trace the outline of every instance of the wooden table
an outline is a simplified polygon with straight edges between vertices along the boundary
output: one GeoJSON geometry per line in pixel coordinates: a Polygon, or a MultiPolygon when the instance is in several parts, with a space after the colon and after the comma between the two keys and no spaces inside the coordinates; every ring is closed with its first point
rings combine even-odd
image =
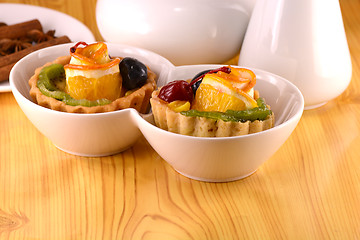
{"type": "MultiPolygon", "coordinates": [[[[289,139],[255,174],[242,180],[226,183],[208,183],[191,180],[176,173],[142,138],[129,150],[113,156],[97,158],[78,157],[60,151],[46,138],[36,130],[20,109],[11,93],[0,93],[0,239],[7,239],[291,239],[360,239],[360,47],[360,0],[340,0],[353,64],[353,76],[350,86],[341,96],[318,109],[305,111],[299,124],[289,139]]],[[[95,0],[65,0],[53,1],[26,0],[6,2],[19,2],[49,7],[69,14],[83,22],[92,30],[97,40],[101,40],[95,18],[95,0]]]]}

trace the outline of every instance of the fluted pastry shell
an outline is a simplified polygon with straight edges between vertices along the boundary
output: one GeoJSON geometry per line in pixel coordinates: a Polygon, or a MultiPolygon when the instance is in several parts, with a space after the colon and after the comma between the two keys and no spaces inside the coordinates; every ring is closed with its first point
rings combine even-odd
{"type": "Polygon", "coordinates": [[[30,89],[30,95],[34,101],[36,103],[44,107],[59,111],[73,113],[96,113],[107,112],[129,108],[133,108],[142,113],[147,113],[149,106],[149,101],[151,94],[156,88],[156,74],[149,69],[148,70],[148,77],[147,81],[143,86],[132,93],[126,96],[121,97],[117,99],[106,105],[88,107],[80,106],[73,106],[67,105],[63,102],[51,97],[42,94],[37,85],[39,74],[42,68],[55,63],[65,65],[69,63],[71,56],[61,56],[63,57],[58,57],[55,61],[47,63],[43,66],[36,69],[35,74],[31,77],[29,81],[30,89]]]}
{"type": "Polygon", "coordinates": [[[185,116],[178,112],[176,112],[169,108],[167,103],[158,98],[159,90],[153,92],[150,101],[156,126],[160,128],[168,131],[185,135],[201,137],[225,137],[245,135],[253,133],[260,132],[273,127],[275,119],[274,113],[268,116],[265,120],[261,121],[257,120],[252,122],[251,121],[241,122],[235,122],[211,119],[203,117],[191,117],[185,116]]]}

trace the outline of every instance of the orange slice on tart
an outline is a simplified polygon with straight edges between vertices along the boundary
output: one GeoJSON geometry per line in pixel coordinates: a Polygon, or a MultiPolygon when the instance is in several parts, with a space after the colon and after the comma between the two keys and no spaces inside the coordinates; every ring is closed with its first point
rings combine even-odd
{"type": "Polygon", "coordinates": [[[111,59],[108,53],[106,44],[101,42],[88,45],[84,43],[85,47],[79,47],[77,44],[70,52],[71,58],[70,63],[64,66],[66,77],[66,86],[65,91],[72,97],[76,99],[85,99],[90,100],[107,99],[112,101],[120,97],[121,94],[122,80],[119,69],[119,65],[120,59],[118,58],[111,59]]]}
{"type": "Polygon", "coordinates": [[[202,80],[202,82],[196,92],[196,93],[192,108],[201,111],[215,111],[224,112],[227,110],[231,110],[240,111],[257,107],[257,103],[253,96],[253,87],[256,83],[255,76],[249,69],[249,72],[240,68],[231,68],[231,74],[221,72],[206,74],[202,80]]]}
{"type": "Polygon", "coordinates": [[[245,92],[249,92],[256,84],[256,78],[255,74],[251,70],[244,68],[242,68],[230,67],[231,71],[229,74],[227,74],[223,72],[218,72],[217,74],[232,84],[234,88],[239,89],[245,92]]]}

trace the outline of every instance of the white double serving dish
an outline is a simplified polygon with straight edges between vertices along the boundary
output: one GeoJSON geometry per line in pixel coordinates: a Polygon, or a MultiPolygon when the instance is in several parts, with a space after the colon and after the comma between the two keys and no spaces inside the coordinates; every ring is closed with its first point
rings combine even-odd
{"type": "MultiPolygon", "coordinates": [[[[177,134],[160,129],[154,125],[152,113],[143,115],[132,109],[125,109],[112,112],[89,114],[69,113],[52,110],[38,105],[31,98],[29,92],[30,88],[28,82],[35,69],[59,57],[69,55],[69,49],[74,43],[46,48],[32,53],[20,60],[13,68],[10,74],[10,84],[14,95],[20,107],[33,125],[57,147],[66,152],[77,155],[86,156],[104,156],[119,153],[133,146],[142,133],[155,151],[177,171],[184,175],[194,179],[217,182],[236,180],[247,176],[255,171],[278,150],[291,134],[300,120],[304,107],[304,98],[296,86],[285,79],[273,74],[257,69],[250,69],[257,75],[257,83],[255,87],[270,106],[275,115],[276,120],[273,128],[257,133],[235,137],[221,137],[217,138],[188,136],[177,134]]],[[[157,74],[157,83],[158,87],[162,86],[171,81],[181,79],[189,79],[202,70],[216,68],[221,65],[189,65],[176,67],[165,58],[147,50],[125,45],[107,43],[110,55],[125,57],[134,57],[141,61],[157,74]]]]}

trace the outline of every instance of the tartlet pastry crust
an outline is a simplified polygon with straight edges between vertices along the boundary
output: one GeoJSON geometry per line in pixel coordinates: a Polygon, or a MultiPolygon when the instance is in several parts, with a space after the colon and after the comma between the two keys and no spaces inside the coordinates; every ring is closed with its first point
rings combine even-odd
{"type": "Polygon", "coordinates": [[[130,94],[126,96],[121,97],[106,105],[89,107],[79,106],[73,106],[67,105],[63,102],[47,96],[41,93],[37,85],[39,74],[42,68],[52,64],[57,63],[64,65],[69,64],[71,56],[63,56],[58,58],[52,62],[47,63],[43,66],[36,69],[35,74],[31,77],[29,81],[30,89],[30,95],[34,101],[36,103],[44,107],[59,111],[73,113],[97,113],[114,111],[123,109],[128,108],[132,108],[136,109],[139,113],[146,113],[149,108],[149,101],[152,93],[156,88],[156,74],[149,69],[148,70],[148,78],[146,83],[140,88],[130,94]]]}
{"type": "Polygon", "coordinates": [[[251,121],[241,122],[227,122],[220,120],[216,120],[203,117],[191,117],[185,116],[180,113],[174,111],[168,107],[167,103],[162,100],[158,97],[159,90],[153,92],[150,101],[156,126],[168,131],[185,135],[201,137],[227,137],[245,135],[253,133],[260,132],[273,127],[275,119],[274,113],[262,121],[257,120],[252,122],[251,121]]]}

